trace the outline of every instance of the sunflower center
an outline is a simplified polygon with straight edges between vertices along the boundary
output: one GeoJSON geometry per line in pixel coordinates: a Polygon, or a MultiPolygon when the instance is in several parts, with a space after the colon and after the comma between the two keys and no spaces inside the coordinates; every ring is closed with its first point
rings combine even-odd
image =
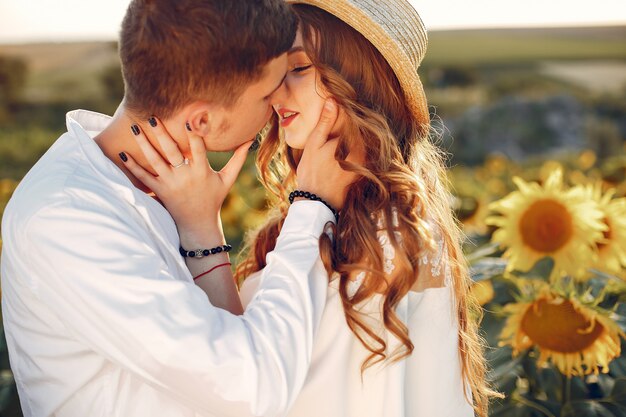
{"type": "Polygon", "coordinates": [[[570,300],[564,300],[558,304],[544,299],[539,299],[527,309],[522,319],[521,326],[522,331],[539,347],[562,353],[568,353],[579,352],[593,344],[603,332],[603,326],[597,321],[592,325],[591,320],[575,309],[570,300]]]}
{"type": "Polygon", "coordinates": [[[571,239],[573,232],[573,223],[571,215],[564,205],[554,200],[545,199],[534,202],[524,213],[521,218],[519,225],[520,233],[525,244],[529,246],[536,251],[540,252],[549,253],[554,252],[563,247],[571,239]]]}

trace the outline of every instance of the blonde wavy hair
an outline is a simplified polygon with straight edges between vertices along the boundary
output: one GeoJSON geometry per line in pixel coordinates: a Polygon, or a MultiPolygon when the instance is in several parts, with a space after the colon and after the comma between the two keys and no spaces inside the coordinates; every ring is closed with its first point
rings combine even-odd
{"type": "MultiPolygon", "coordinates": [[[[487,417],[490,397],[502,397],[488,386],[486,379],[487,368],[483,353],[484,342],[478,334],[478,325],[483,312],[470,293],[471,281],[461,247],[462,234],[452,213],[442,152],[429,140],[431,128],[417,123],[405,104],[399,82],[383,57],[363,36],[337,18],[316,7],[297,5],[293,7],[299,17],[305,50],[311,59],[326,90],[336,101],[345,115],[335,157],[343,169],[357,174],[358,180],[349,186],[339,220],[332,233],[334,240],[324,233],[320,238],[320,255],[330,278],[335,272],[339,277],[339,291],[349,329],[371,353],[362,365],[362,372],[375,363],[399,360],[411,354],[414,347],[407,328],[394,311],[396,306],[415,284],[419,274],[419,259],[424,250],[435,248],[432,221],[440,230],[448,252],[459,327],[459,349],[464,380],[471,390],[474,409],[479,416],[487,417]],[[366,322],[356,307],[377,293],[383,293],[382,318],[384,327],[402,343],[403,350],[387,354],[387,344],[366,322]],[[400,232],[401,244],[395,233],[388,234],[396,253],[393,280],[385,276],[383,250],[378,240],[379,222],[370,213],[378,213],[384,229],[400,232]],[[366,271],[368,276],[355,294],[348,294],[351,273],[366,271]],[[350,150],[358,150],[366,156],[363,165],[347,162],[346,158],[350,150]]],[[[257,164],[261,181],[271,195],[271,213],[266,223],[248,236],[242,262],[237,267],[236,278],[240,281],[264,267],[266,254],[273,249],[289,207],[288,192],[296,187],[295,174],[301,152],[288,147],[279,137],[278,124],[274,120],[257,153],[257,164]]]]}

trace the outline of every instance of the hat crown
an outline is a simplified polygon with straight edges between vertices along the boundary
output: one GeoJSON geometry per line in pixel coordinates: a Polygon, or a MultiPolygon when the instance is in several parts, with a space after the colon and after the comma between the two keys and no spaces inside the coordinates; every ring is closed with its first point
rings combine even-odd
{"type": "Polygon", "coordinates": [[[382,28],[386,34],[408,58],[416,69],[419,67],[424,57],[428,43],[427,31],[420,16],[412,5],[406,0],[382,0],[386,3],[383,7],[380,0],[343,0],[347,3],[350,3],[382,28]]]}

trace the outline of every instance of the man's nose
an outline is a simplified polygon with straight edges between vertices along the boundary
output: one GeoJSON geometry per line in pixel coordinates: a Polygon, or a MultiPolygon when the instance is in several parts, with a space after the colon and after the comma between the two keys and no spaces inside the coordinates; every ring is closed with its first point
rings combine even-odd
{"type": "Polygon", "coordinates": [[[285,98],[286,98],[287,89],[285,80],[279,87],[278,89],[274,91],[270,97],[270,103],[272,106],[283,103],[285,98]]]}

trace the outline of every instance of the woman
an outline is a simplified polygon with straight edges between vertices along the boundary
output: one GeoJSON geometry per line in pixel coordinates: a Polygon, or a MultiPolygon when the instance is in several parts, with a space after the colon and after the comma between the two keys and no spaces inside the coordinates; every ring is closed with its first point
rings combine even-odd
{"type": "Polygon", "coordinates": [[[320,115],[326,98],[332,98],[341,110],[332,133],[337,142],[335,157],[352,182],[345,195],[332,195],[326,203],[340,210],[337,225],[320,238],[320,253],[329,278],[328,299],[314,347],[310,372],[289,416],[430,416],[487,416],[489,397],[498,396],[485,382],[485,364],[477,329],[478,307],[469,295],[470,280],[460,247],[461,234],[451,214],[441,154],[429,140],[430,125],[426,99],[416,71],[426,50],[426,33],[419,16],[406,0],[289,0],[300,20],[299,32],[289,56],[289,70],[283,85],[270,99],[277,114],[269,132],[261,142],[257,162],[263,184],[275,197],[272,217],[249,238],[247,255],[235,274],[243,283],[241,295],[244,306],[253,298],[260,282],[266,256],[273,248],[290,203],[289,192],[296,187],[296,174],[304,146],[320,115]]]}
{"type": "Polygon", "coordinates": [[[416,71],[426,49],[426,33],[418,15],[407,1],[378,2],[349,0],[291,0],[301,25],[289,58],[289,71],[283,88],[271,99],[279,119],[261,145],[257,162],[263,183],[276,197],[274,215],[249,241],[249,254],[237,270],[237,277],[245,280],[241,290],[244,307],[253,296],[266,255],[272,248],[288,206],[287,193],[295,187],[294,178],[300,153],[327,97],[332,97],[343,111],[334,130],[339,138],[337,159],[346,161],[342,167],[358,178],[348,189],[336,229],[320,241],[321,256],[330,277],[328,300],[313,352],[311,371],[290,416],[454,416],[487,415],[488,397],[495,394],[484,383],[485,367],[472,311],[478,311],[468,295],[469,278],[460,247],[461,236],[451,214],[440,152],[428,141],[429,119],[424,93],[416,71]],[[285,141],[279,141],[279,124],[285,141]]]}

